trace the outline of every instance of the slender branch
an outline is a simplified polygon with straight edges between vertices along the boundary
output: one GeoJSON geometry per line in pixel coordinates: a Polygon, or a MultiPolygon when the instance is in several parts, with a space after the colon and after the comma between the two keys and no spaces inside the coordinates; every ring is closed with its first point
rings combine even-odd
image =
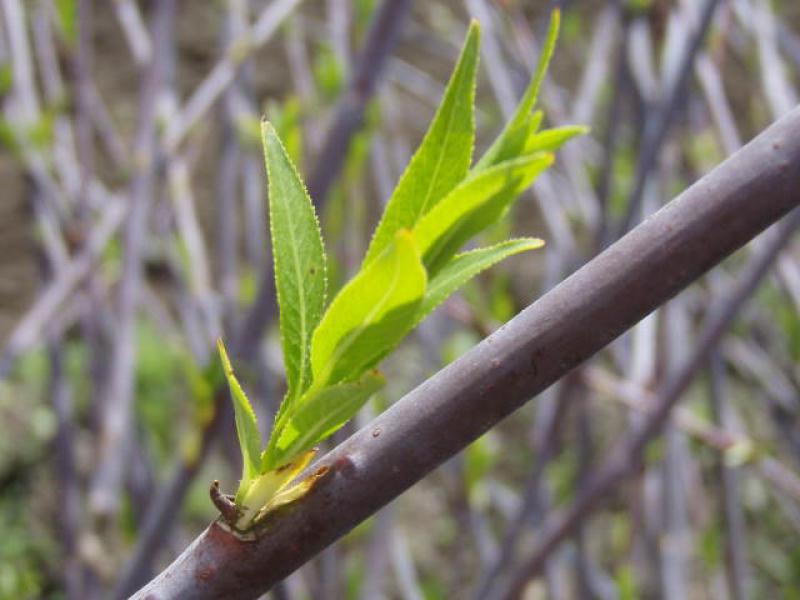
{"type": "Polygon", "coordinates": [[[64,588],[69,599],[81,598],[81,576],[79,556],[76,552],[80,533],[81,509],[80,491],[75,462],[75,428],[72,392],[65,371],[65,355],[63,341],[59,335],[52,335],[48,345],[51,370],[51,393],[54,412],[56,416],[57,428],[54,444],[55,450],[55,472],[60,500],[60,518],[59,522],[63,557],[64,588]]]}
{"type": "Polygon", "coordinates": [[[108,205],[91,231],[83,247],[68,263],[60,268],[53,279],[16,326],[9,337],[5,347],[0,354],[0,379],[4,378],[9,372],[17,357],[34,345],[40,338],[46,325],[67,299],[91,273],[92,269],[99,259],[105,247],[118,229],[128,213],[128,209],[119,198],[110,197],[108,205]]]}
{"type": "MultiPolygon", "coordinates": [[[[301,501],[271,518],[254,541],[243,541],[214,522],[162,574],[136,594],[133,598],[252,598],[264,592],[468,444],[596,352],[800,203],[796,185],[800,179],[800,109],[794,110],[712,172],[465,355],[422,384],[311,467],[328,467],[330,473],[301,501]]],[[[650,426],[628,447],[635,449],[654,432],[650,426]]],[[[682,387],[673,385],[668,390],[670,398],[682,387]]],[[[657,412],[657,426],[667,415],[657,412]]]]}
{"type": "Polygon", "coordinates": [[[716,8],[721,0],[707,0],[704,6],[700,23],[696,30],[689,35],[679,68],[669,94],[646,122],[642,149],[637,169],[635,182],[621,227],[621,233],[626,232],[636,220],[640,209],[648,176],[656,163],[661,149],[668,136],[672,124],[684,101],[686,89],[691,75],[695,57],[701,48],[711,24],[716,8]]]}
{"type": "Polygon", "coordinates": [[[231,42],[225,55],[192,94],[181,112],[169,123],[164,136],[165,147],[168,154],[174,150],[190,130],[207,112],[233,82],[244,60],[250,53],[266,43],[278,29],[283,22],[299,4],[301,0],[276,0],[267,5],[255,23],[231,42]]]}
{"type": "MultiPolygon", "coordinates": [[[[733,600],[743,600],[748,597],[747,589],[750,576],[747,558],[747,537],[744,511],[740,499],[740,475],[739,470],[726,464],[725,455],[721,453],[717,460],[716,473],[719,483],[722,508],[722,523],[725,533],[725,559],[729,592],[733,600]]],[[[723,427],[730,426],[732,419],[732,408],[723,388],[725,370],[720,354],[716,352],[711,355],[709,362],[709,370],[710,380],[709,393],[711,405],[716,421],[723,427]]]]}
{"type": "Polygon", "coordinates": [[[134,0],[114,0],[113,4],[116,14],[133,57],[135,63],[140,67],[145,67],[150,61],[153,53],[151,39],[138,5],[134,0]]]}
{"type": "Polygon", "coordinates": [[[350,141],[361,124],[366,105],[372,97],[379,77],[383,71],[388,57],[395,44],[400,31],[411,8],[412,0],[385,0],[376,12],[347,90],[337,107],[332,126],[328,132],[316,162],[316,167],[309,178],[308,185],[309,192],[318,210],[341,169],[348,152],[350,141]]]}
{"type": "MultiPolygon", "coordinates": [[[[135,357],[135,320],[143,272],[143,255],[148,226],[147,219],[152,202],[156,165],[156,99],[161,90],[164,78],[164,63],[155,52],[142,80],[136,138],[134,149],[137,159],[137,170],[130,184],[130,215],[123,232],[124,255],[118,302],[118,327],[112,351],[106,402],[104,410],[99,452],[100,460],[91,485],[90,504],[92,512],[100,516],[109,516],[115,513],[118,507],[120,487],[123,479],[126,449],[129,439],[133,396],[135,357]]],[[[174,14],[174,0],[163,0],[158,3],[153,19],[154,47],[161,52],[170,38],[174,14]]]]}
{"type": "Polygon", "coordinates": [[[536,441],[534,454],[535,460],[523,488],[522,497],[518,508],[512,518],[508,519],[508,524],[502,536],[498,555],[492,565],[484,570],[473,597],[477,600],[487,597],[495,582],[510,565],[517,550],[519,541],[526,530],[526,524],[537,525],[537,513],[541,513],[543,477],[546,468],[556,455],[558,442],[573,394],[574,380],[567,378],[558,385],[547,391],[557,390],[557,398],[541,398],[536,417],[545,423],[539,427],[541,433],[536,441]],[[549,400],[553,407],[547,411],[544,403],[549,400]]]}

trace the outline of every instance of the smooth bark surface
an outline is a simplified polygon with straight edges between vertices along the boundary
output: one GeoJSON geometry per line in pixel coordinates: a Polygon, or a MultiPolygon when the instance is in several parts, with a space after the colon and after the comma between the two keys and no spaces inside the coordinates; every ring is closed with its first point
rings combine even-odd
{"type": "Polygon", "coordinates": [[[264,592],[504,418],[600,349],[800,203],[800,109],[795,109],[748,145],[454,363],[440,371],[311,467],[331,469],[306,498],[272,518],[254,541],[241,541],[215,523],[208,527],[176,561],[134,597],[139,598],[252,598],[264,592]]]}

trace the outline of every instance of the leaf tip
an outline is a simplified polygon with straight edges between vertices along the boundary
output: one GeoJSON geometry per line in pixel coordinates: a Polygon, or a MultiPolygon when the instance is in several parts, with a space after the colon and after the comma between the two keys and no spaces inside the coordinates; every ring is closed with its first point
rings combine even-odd
{"type": "Polygon", "coordinates": [[[531,238],[528,248],[530,250],[539,249],[545,246],[546,244],[545,240],[538,238],[531,238]]]}
{"type": "Polygon", "coordinates": [[[267,118],[265,114],[261,119],[261,128],[262,136],[266,142],[267,139],[278,138],[277,133],[274,126],[267,118]]]}
{"type": "Polygon", "coordinates": [[[217,338],[217,342],[216,340],[219,355],[226,375],[232,374],[232,367],[224,343],[221,338],[217,338]]]}

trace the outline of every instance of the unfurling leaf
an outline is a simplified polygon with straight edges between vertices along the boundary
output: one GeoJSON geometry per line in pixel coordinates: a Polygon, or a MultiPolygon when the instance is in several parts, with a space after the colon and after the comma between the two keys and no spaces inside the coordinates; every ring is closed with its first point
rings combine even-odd
{"type": "Polygon", "coordinates": [[[527,138],[523,151],[524,155],[528,155],[539,152],[553,152],[557,150],[564,144],[571,139],[577,136],[586,134],[589,130],[587,127],[570,125],[551,129],[535,133],[527,138]]]}
{"type": "Polygon", "coordinates": [[[514,157],[521,155],[528,139],[538,128],[541,117],[531,113],[537,100],[540,87],[545,75],[557,41],[560,24],[560,9],[555,9],[552,13],[547,35],[535,72],[518,105],[511,119],[495,141],[476,165],[475,170],[480,170],[514,157]]]}
{"type": "Polygon", "coordinates": [[[528,187],[533,179],[553,163],[553,155],[545,153],[508,161],[482,171],[466,179],[420,221],[413,233],[428,273],[432,276],[471,238],[497,221],[522,190],[528,187]]]}
{"type": "Polygon", "coordinates": [[[265,508],[273,497],[287,487],[308,465],[316,454],[316,450],[312,449],[275,468],[265,472],[251,482],[240,499],[237,495],[236,504],[240,507],[241,513],[236,527],[243,530],[251,525],[256,515],[265,508]]]}
{"type": "Polygon", "coordinates": [[[253,522],[258,523],[271,512],[296,501],[300,499],[310,492],[313,488],[324,476],[330,472],[329,467],[322,467],[296,484],[284,487],[274,494],[270,499],[259,511],[254,517],[253,522]]]}
{"type": "Polygon", "coordinates": [[[377,259],[365,266],[339,293],[330,305],[313,336],[311,354],[314,390],[343,381],[353,380],[372,367],[403,338],[413,320],[425,291],[427,276],[410,233],[402,229],[396,235],[394,240],[377,259]]]}
{"type": "Polygon", "coordinates": [[[260,471],[260,454],[262,446],[255,413],[247,397],[235,376],[222,340],[217,340],[218,349],[232,397],[237,435],[243,459],[243,474],[236,500],[238,505],[242,493],[258,475],[260,471]]]}

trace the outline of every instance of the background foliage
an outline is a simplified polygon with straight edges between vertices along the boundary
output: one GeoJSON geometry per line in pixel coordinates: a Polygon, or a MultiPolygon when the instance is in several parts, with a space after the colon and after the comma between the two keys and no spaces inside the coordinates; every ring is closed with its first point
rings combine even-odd
{"type": "MultiPolygon", "coordinates": [[[[285,388],[279,336],[271,280],[265,180],[258,125],[262,111],[273,122],[292,160],[307,177],[327,245],[329,298],[357,271],[378,217],[438,105],[471,16],[481,20],[483,37],[476,110],[478,156],[508,120],[537,60],[551,3],[479,0],[419,2],[397,24],[398,36],[353,138],[339,149],[343,165],[318,159],[348,97],[378,0],[188,2],[155,2],[71,0],[4,0],[0,5],[0,178],[0,339],[0,598],[102,597],[115,589],[147,534],[156,536],[143,572],[153,575],[217,514],[207,495],[213,478],[232,491],[241,471],[233,422],[213,344],[218,335],[232,340],[237,373],[263,425],[269,423],[285,388]],[[144,525],[168,490],[182,489],[166,526],[146,534],[144,525]],[[276,26],[259,44],[245,42],[247,27],[266,22],[276,26]],[[85,254],[94,258],[77,282],[70,275],[85,254]],[[324,169],[333,169],[333,186],[319,194],[324,169]]],[[[471,346],[559,281],[621,233],[622,224],[642,219],[796,104],[800,59],[800,10],[795,2],[762,0],[597,2],[564,2],[562,37],[541,95],[549,126],[588,124],[593,133],[568,145],[507,218],[482,235],[481,246],[522,235],[546,238],[546,250],[520,255],[481,276],[435,312],[384,366],[387,384],[356,419],[359,425],[471,346]],[[706,30],[701,17],[707,5],[715,8],[706,30]]],[[[795,239],[683,401],[672,426],[648,457],[647,466],[551,557],[544,577],[530,582],[531,597],[578,598],[699,597],[800,597],[800,371],[800,247],[795,239]]],[[[642,406],[687,352],[706,309],[744,262],[748,248],[684,293],[296,574],[274,596],[294,598],[444,598],[480,596],[494,574],[515,568],[504,549],[528,547],[544,514],[575,496],[610,443],[640,418],[642,406]]]]}

